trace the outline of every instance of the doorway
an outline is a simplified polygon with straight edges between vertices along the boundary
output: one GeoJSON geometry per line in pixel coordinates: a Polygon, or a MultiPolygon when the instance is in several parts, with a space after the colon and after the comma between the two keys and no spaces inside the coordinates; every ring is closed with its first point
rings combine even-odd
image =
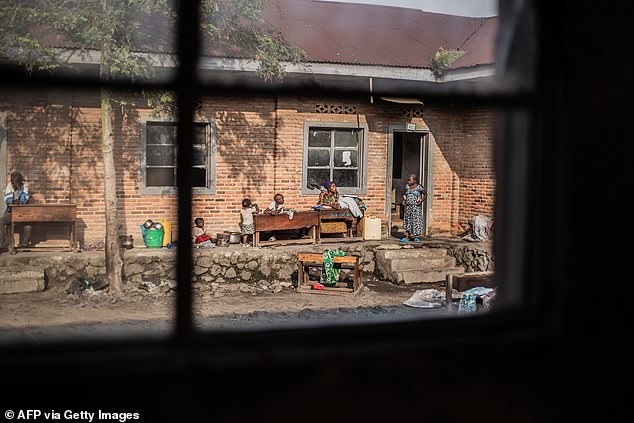
{"type": "Polygon", "coordinates": [[[427,198],[423,204],[424,235],[427,235],[428,221],[427,217],[428,213],[429,185],[430,176],[429,167],[430,160],[429,133],[425,132],[394,130],[392,134],[391,151],[391,165],[388,171],[388,186],[391,190],[390,199],[389,226],[391,235],[399,237],[403,236],[403,220],[404,210],[401,205],[401,201],[406,190],[405,187],[410,174],[417,175],[419,183],[425,188],[428,194],[427,198]]]}

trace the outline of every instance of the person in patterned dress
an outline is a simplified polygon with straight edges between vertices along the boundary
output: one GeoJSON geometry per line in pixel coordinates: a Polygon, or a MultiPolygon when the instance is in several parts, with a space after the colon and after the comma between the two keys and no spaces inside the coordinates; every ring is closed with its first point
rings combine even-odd
{"type": "Polygon", "coordinates": [[[408,242],[411,240],[418,242],[424,230],[424,226],[422,209],[422,205],[426,198],[426,193],[423,187],[418,182],[418,177],[414,174],[410,174],[407,181],[406,191],[401,204],[405,207],[404,216],[404,229],[407,235],[401,239],[401,242],[408,242]]]}

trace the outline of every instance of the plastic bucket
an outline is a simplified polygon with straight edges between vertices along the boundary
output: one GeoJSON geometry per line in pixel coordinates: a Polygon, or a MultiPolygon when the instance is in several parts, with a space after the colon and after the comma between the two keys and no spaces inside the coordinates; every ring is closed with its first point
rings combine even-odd
{"type": "Polygon", "coordinates": [[[162,231],[149,229],[145,231],[145,239],[147,248],[160,248],[163,246],[163,242],[164,232],[162,231]]]}
{"type": "Polygon", "coordinates": [[[163,226],[164,234],[162,244],[162,246],[168,246],[166,245],[172,242],[172,225],[170,222],[163,220],[156,221],[162,224],[163,226]]]}

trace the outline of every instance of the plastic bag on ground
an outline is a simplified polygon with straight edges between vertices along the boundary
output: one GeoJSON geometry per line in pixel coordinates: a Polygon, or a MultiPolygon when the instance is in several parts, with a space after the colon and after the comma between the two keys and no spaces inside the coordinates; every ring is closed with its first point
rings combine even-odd
{"type": "Polygon", "coordinates": [[[409,298],[403,302],[403,304],[411,307],[420,308],[441,308],[445,300],[445,292],[434,289],[424,289],[417,291],[409,298]]]}

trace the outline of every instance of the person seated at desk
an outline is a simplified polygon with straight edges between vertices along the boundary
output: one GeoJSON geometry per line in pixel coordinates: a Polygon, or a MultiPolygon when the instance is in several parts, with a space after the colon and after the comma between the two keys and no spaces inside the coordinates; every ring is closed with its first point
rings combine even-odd
{"type": "MultiPolygon", "coordinates": [[[[280,193],[276,193],[273,200],[270,204],[264,211],[265,214],[276,215],[280,214],[284,214],[288,215],[289,219],[292,219],[294,215],[294,209],[285,208],[285,203],[284,196],[280,193]]],[[[270,241],[276,241],[277,239],[274,231],[271,236],[267,239],[270,241]]],[[[303,230],[300,230],[297,236],[302,237],[304,233],[303,230]]]]}
{"type": "Polygon", "coordinates": [[[270,203],[270,205],[265,209],[264,213],[271,214],[279,214],[283,212],[284,210],[284,196],[280,193],[278,193],[274,195],[274,201],[270,203]]]}
{"type": "MultiPolygon", "coordinates": [[[[13,171],[10,175],[10,179],[5,190],[4,201],[7,206],[3,217],[2,218],[2,234],[6,237],[5,241],[12,243],[13,241],[13,234],[10,230],[12,221],[11,209],[13,204],[27,204],[30,199],[29,188],[27,183],[20,171],[13,171]]],[[[19,247],[32,246],[31,240],[32,226],[30,225],[24,225],[23,230],[22,239],[19,247]]]]}
{"type": "Polygon", "coordinates": [[[339,201],[339,194],[336,185],[334,181],[327,181],[323,183],[325,190],[320,193],[318,202],[317,206],[320,208],[329,208],[338,209],[340,208],[339,201]]]}
{"type": "Polygon", "coordinates": [[[359,206],[354,196],[350,196],[344,195],[340,197],[335,181],[326,181],[322,186],[326,189],[320,193],[318,204],[312,208],[319,210],[324,209],[347,210],[355,219],[354,224],[357,229],[357,233],[359,233],[359,224],[364,214],[363,210],[359,206]]]}
{"type": "Polygon", "coordinates": [[[313,207],[315,209],[346,209],[357,219],[361,219],[364,213],[357,203],[355,196],[347,195],[340,196],[334,181],[326,181],[323,185],[325,189],[320,194],[317,206],[313,207]]]}

